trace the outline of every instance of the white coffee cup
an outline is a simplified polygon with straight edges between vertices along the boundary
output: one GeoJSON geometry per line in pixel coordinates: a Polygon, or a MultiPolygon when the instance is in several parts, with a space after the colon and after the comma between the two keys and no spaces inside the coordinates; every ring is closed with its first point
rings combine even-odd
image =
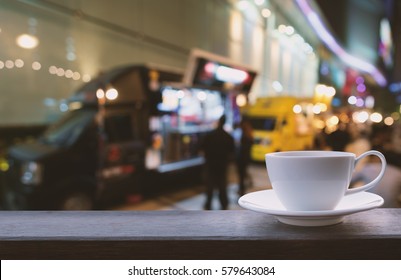
{"type": "Polygon", "coordinates": [[[380,181],[384,174],[386,166],[386,160],[383,154],[377,151],[372,150],[362,154],[357,158],[354,153],[330,151],[297,151],[270,153],[265,155],[266,164],[268,175],[274,191],[280,201],[287,210],[294,211],[316,211],[333,210],[345,195],[353,194],[358,192],[365,191],[373,187],[380,181]],[[367,184],[362,186],[350,189],[349,186],[355,166],[363,158],[370,155],[377,156],[381,161],[382,166],[380,172],[374,180],[367,184]]]}

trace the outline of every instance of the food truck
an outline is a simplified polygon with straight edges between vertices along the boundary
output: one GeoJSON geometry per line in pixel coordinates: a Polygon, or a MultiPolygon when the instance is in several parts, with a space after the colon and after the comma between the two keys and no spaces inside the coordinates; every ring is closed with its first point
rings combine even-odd
{"type": "Polygon", "coordinates": [[[174,173],[180,174],[203,166],[204,160],[199,150],[199,146],[203,136],[214,128],[215,122],[222,114],[234,111],[230,96],[250,89],[256,73],[240,68],[246,74],[240,82],[236,82],[231,86],[225,86],[224,77],[217,75],[219,65],[236,72],[238,68],[213,60],[207,60],[202,53],[191,53],[191,58],[185,75],[181,70],[149,64],[118,67],[102,74],[75,91],[68,101],[69,111],[58,121],[49,127],[35,142],[16,145],[9,149],[7,158],[9,166],[6,176],[3,204],[5,209],[62,209],[67,210],[102,209],[113,203],[120,203],[130,194],[142,195],[155,179],[174,173]]]}
{"type": "Polygon", "coordinates": [[[314,134],[313,123],[312,100],[306,99],[301,99],[290,96],[281,96],[277,97],[264,97],[258,98],[254,104],[246,106],[242,109],[243,114],[248,118],[253,128],[254,142],[251,149],[251,158],[256,161],[264,161],[266,153],[282,151],[311,149],[313,146],[314,134]]]}

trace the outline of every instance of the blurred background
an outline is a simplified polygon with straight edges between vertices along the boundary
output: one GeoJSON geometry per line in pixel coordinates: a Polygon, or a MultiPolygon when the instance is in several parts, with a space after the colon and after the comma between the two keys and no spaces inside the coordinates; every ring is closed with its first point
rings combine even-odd
{"type": "MultiPolygon", "coordinates": [[[[384,153],[390,165],[381,184],[374,191],[385,197],[387,207],[399,207],[401,187],[401,134],[400,117],[401,107],[400,22],[401,2],[393,0],[123,0],[107,1],[82,0],[0,0],[0,208],[5,209],[204,209],[204,158],[200,148],[203,138],[214,129],[217,120],[224,114],[228,118],[224,128],[233,136],[239,150],[241,134],[240,120],[247,119],[252,127],[252,145],[249,152],[251,160],[246,176],[247,192],[270,188],[264,163],[264,154],[277,151],[312,149],[351,151],[358,155],[369,149],[377,149],[384,153]]],[[[239,181],[235,157],[229,165],[229,195],[231,208],[237,207],[239,181]]],[[[358,166],[354,184],[360,183],[377,173],[378,164],[370,159],[358,166]]]]}

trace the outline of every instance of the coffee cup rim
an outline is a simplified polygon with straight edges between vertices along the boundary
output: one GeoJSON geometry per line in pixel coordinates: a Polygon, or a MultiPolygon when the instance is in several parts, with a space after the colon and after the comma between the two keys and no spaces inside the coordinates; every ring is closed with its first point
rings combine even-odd
{"type": "Polygon", "coordinates": [[[349,152],[337,151],[326,151],[312,150],[308,150],[306,151],[290,151],[276,152],[265,154],[265,158],[269,157],[292,158],[301,158],[303,157],[308,158],[312,157],[317,158],[322,157],[320,158],[337,157],[355,157],[355,154],[349,152]]]}

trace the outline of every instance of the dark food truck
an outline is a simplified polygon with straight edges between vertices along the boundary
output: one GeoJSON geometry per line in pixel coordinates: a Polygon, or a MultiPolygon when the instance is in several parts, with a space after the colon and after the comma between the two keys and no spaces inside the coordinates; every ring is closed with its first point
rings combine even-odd
{"type": "MultiPolygon", "coordinates": [[[[7,173],[3,202],[5,209],[49,209],[78,210],[107,208],[111,204],[120,203],[130,194],[143,194],[156,177],[201,167],[204,162],[198,147],[203,136],[213,128],[216,120],[231,106],[223,92],[211,89],[183,86],[183,73],[169,68],[152,65],[135,65],[118,68],[102,74],[76,91],[69,101],[69,111],[58,121],[47,129],[35,142],[16,145],[10,148],[8,152],[9,169],[7,173]]],[[[245,83],[250,86],[255,76],[253,72],[247,76],[245,83]]]]}

